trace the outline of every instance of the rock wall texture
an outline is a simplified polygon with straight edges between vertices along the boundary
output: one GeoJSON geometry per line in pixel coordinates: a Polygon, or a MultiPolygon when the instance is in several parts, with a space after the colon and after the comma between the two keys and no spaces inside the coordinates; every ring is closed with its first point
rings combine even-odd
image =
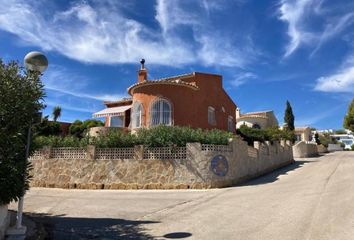
{"type": "Polygon", "coordinates": [[[9,221],[8,206],[6,205],[0,205],[0,239],[3,239],[5,235],[7,229],[9,225],[9,221]]]}
{"type": "Polygon", "coordinates": [[[293,156],[296,158],[300,158],[313,157],[318,156],[318,151],[317,144],[312,142],[310,142],[300,141],[293,146],[293,156]]]}
{"type": "Polygon", "coordinates": [[[85,149],[54,149],[46,148],[32,156],[31,161],[33,165],[33,174],[32,186],[43,187],[75,188],[86,189],[175,189],[227,187],[268,172],[293,162],[292,148],[289,142],[259,144],[255,142],[254,147],[249,147],[247,143],[235,138],[228,146],[204,145],[197,143],[188,143],[186,147],[173,149],[163,148],[147,149],[140,145],[130,149],[96,149],[93,145],[85,149]]]}

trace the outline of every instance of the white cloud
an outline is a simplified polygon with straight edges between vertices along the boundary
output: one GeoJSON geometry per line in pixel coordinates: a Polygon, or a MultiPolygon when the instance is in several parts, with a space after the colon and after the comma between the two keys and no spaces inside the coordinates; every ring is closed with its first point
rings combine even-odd
{"type": "Polygon", "coordinates": [[[87,78],[73,72],[71,72],[64,68],[60,66],[56,65],[50,65],[48,71],[44,74],[42,80],[46,90],[50,90],[79,98],[85,98],[94,100],[107,101],[111,101],[120,99],[128,96],[125,94],[110,94],[102,93],[104,94],[96,93],[85,93],[85,88],[87,88],[87,82],[91,79],[87,79],[87,78]]]}
{"type": "Polygon", "coordinates": [[[280,0],[279,15],[280,20],[288,24],[287,35],[289,36],[290,40],[285,50],[284,57],[287,57],[294,53],[302,44],[315,47],[310,56],[312,56],[321,48],[323,44],[336,36],[342,32],[354,22],[354,12],[345,12],[329,8],[327,9],[323,7],[324,1],[322,0],[280,0]],[[316,29],[311,25],[316,21],[316,29]]]}
{"type": "Polygon", "coordinates": [[[345,14],[344,16],[340,17],[336,20],[331,22],[331,21],[327,24],[326,25],[325,29],[322,33],[318,41],[317,40],[318,43],[316,47],[312,53],[311,52],[311,56],[315,54],[321,47],[325,42],[342,32],[342,31],[354,22],[354,12],[350,12],[352,13],[345,14]]]}
{"type": "Polygon", "coordinates": [[[230,82],[232,86],[237,87],[244,84],[248,81],[252,79],[257,79],[258,77],[257,75],[251,72],[243,72],[245,73],[241,73],[235,76],[235,78],[230,82]]]}
{"type": "MultiPolygon", "coordinates": [[[[170,0],[157,0],[155,17],[161,28],[154,29],[137,20],[128,17],[123,13],[124,9],[119,2],[113,1],[89,1],[84,1],[72,4],[66,10],[57,10],[49,14],[43,10],[41,4],[32,0],[0,0],[1,4],[0,15],[0,29],[7,31],[16,35],[26,44],[40,47],[46,51],[55,51],[72,59],[88,63],[112,64],[121,63],[134,63],[144,56],[149,63],[174,66],[198,63],[207,65],[212,64],[218,66],[230,66],[239,67],[249,61],[243,59],[249,59],[250,53],[241,49],[247,49],[247,46],[233,45],[231,41],[228,48],[215,48],[221,40],[220,35],[210,34],[210,29],[203,29],[199,27],[208,21],[208,14],[204,12],[193,11],[188,6],[189,2],[170,0]],[[180,31],[180,25],[189,28],[193,33],[192,37],[186,38],[183,31],[180,31]]],[[[218,4],[208,4],[208,11],[218,8],[218,4]]],[[[195,4],[199,2],[191,2],[195,4]]]]}
{"type": "Polygon", "coordinates": [[[301,43],[310,41],[311,36],[303,30],[303,19],[306,12],[307,7],[314,1],[312,0],[282,0],[279,10],[280,12],[280,20],[288,23],[288,31],[287,33],[290,38],[290,42],[286,48],[285,57],[287,57],[293,53],[300,45],[301,43]]]}
{"type": "Polygon", "coordinates": [[[318,78],[316,83],[315,90],[319,91],[328,92],[343,92],[354,93],[354,65],[349,66],[345,67],[344,68],[337,72],[331,75],[318,78]]]}

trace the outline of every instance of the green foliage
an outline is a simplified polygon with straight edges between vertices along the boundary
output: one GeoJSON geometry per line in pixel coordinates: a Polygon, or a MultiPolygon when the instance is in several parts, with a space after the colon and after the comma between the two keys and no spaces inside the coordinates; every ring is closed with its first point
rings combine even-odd
{"type": "Polygon", "coordinates": [[[331,137],[329,133],[324,133],[320,135],[319,134],[319,139],[321,144],[325,146],[327,149],[328,145],[329,144],[335,144],[337,143],[336,139],[331,137]]]}
{"type": "Polygon", "coordinates": [[[60,106],[56,106],[53,108],[53,112],[52,113],[54,122],[58,121],[57,120],[61,115],[61,110],[62,110],[60,106]]]}
{"type": "MultiPolygon", "coordinates": [[[[27,143],[27,137],[28,129],[34,118],[38,116],[38,112],[44,107],[43,102],[44,93],[42,84],[37,73],[29,72],[24,72],[16,62],[12,62],[5,64],[0,58],[0,150],[0,205],[9,203],[10,201],[17,200],[24,194],[24,190],[28,189],[30,176],[28,174],[30,165],[26,161],[25,147],[27,143]]],[[[32,147],[29,152],[36,150],[32,147]]]]}
{"type": "Polygon", "coordinates": [[[48,120],[48,116],[45,116],[40,123],[35,126],[34,132],[36,136],[49,136],[53,135],[58,136],[60,133],[61,132],[60,127],[60,123],[56,122],[52,122],[48,120]]]}
{"type": "Polygon", "coordinates": [[[289,101],[287,101],[286,104],[286,108],[284,118],[284,123],[286,123],[287,129],[291,131],[293,131],[295,129],[295,125],[294,124],[295,118],[293,114],[292,108],[289,101]]]}
{"type": "Polygon", "coordinates": [[[335,133],[336,134],[346,134],[346,131],[343,129],[338,129],[340,130],[336,130],[335,133]]]}
{"type": "Polygon", "coordinates": [[[79,120],[77,120],[71,125],[69,129],[69,133],[74,136],[81,138],[85,136],[89,128],[99,126],[104,126],[104,123],[98,120],[92,119],[88,119],[83,122],[79,120]]]}
{"type": "Polygon", "coordinates": [[[350,130],[354,132],[354,98],[348,108],[348,111],[344,119],[343,127],[350,130]]]}
{"type": "Polygon", "coordinates": [[[351,146],[351,150],[354,151],[354,144],[352,145],[351,146]]]}
{"type": "Polygon", "coordinates": [[[239,134],[249,145],[253,145],[253,142],[256,141],[262,142],[266,141],[270,141],[272,142],[276,141],[280,141],[281,139],[293,141],[295,140],[295,135],[293,131],[285,130],[281,130],[277,128],[258,129],[247,127],[246,125],[242,125],[238,130],[237,128],[237,134],[239,134]]]}
{"type": "Polygon", "coordinates": [[[232,137],[232,133],[227,132],[215,129],[210,130],[194,129],[187,127],[178,127],[180,126],[170,127],[161,125],[150,129],[140,129],[137,134],[138,141],[147,146],[155,147],[176,145],[179,146],[185,146],[187,142],[199,142],[203,144],[228,145],[228,139],[232,137]]]}
{"type": "Polygon", "coordinates": [[[74,136],[62,137],[51,136],[47,137],[42,136],[35,139],[36,146],[41,147],[45,146],[62,147],[84,147],[90,144],[102,148],[127,147],[132,147],[136,145],[143,145],[151,147],[178,146],[184,146],[189,142],[198,142],[205,144],[227,145],[229,139],[233,137],[232,133],[219,130],[208,130],[194,129],[187,127],[179,127],[157,126],[150,129],[140,129],[134,134],[127,133],[121,130],[112,130],[107,135],[98,137],[87,137],[79,138],[74,136]]]}
{"type": "Polygon", "coordinates": [[[318,133],[315,133],[315,136],[314,136],[316,144],[319,145],[321,145],[321,141],[318,133]]]}
{"type": "Polygon", "coordinates": [[[89,140],[91,140],[87,137],[83,138],[79,138],[72,136],[60,137],[62,136],[39,136],[34,139],[33,144],[37,148],[41,148],[45,146],[60,147],[85,147],[89,144],[89,140]]]}

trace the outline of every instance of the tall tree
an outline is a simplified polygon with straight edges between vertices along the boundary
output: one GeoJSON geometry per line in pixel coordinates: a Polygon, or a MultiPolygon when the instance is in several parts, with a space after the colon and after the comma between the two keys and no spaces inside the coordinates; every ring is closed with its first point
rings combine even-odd
{"type": "Polygon", "coordinates": [[[287,130],[288,129],[292,131],[295,129],[295,125],[294,124],[295,118],[293,114],[292,108],[289,101],[287,101],[286,104],[286,108],[284,118],[284,124],[285,122],[287,126],[287,130]]]}
{"type": "Polygon", "coordinates": [[[349,106],[348,111],[344,119],[343,127],[350,130],[354,132],[354,99],[353,97],[351,104],[349,106]]]}
{"type": "MultiPolygon", "coordinates": [[[[12,62],[5,64],[0,58],[0,151],[0,205],[9,203],[14,200],[18,200],[24,193],[24,188],[29,189],[28,166],[26,159],[26,152],[27,136],[29,128],[37,117],[44,106],[43,103],[44,92],[39,73],[27,72],[23,72],[20,67],[16,62],[12,62]]],[[[31,145],[31,154],[34,150],[33,145],[31,145]]]]}
{"type": "Polygon", "coordinates": [[[52,113],[54,122],[58,121],[57,120],[61,115],[61,108],[60,106],[56,106],[53,108],[53,112],[52,113]]]}

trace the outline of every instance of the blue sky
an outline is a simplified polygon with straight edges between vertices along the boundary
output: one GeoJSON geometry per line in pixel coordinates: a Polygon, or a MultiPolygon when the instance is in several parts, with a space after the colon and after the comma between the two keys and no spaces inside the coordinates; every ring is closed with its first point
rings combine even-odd
{"type": "Polygon", "coordinates": [[[350,0],[333,1],[329,0],[212,0],[148,0],[144,1],[106,0],[84,1],[6,0],[0,0],[0,57],[7,61],[14,59],[21,62],[25,54],[33,49],[44,52],[51,63],[42,78],[46,89],[46,114],[50,114],[54,105],[62,106],[62,121],[91,118],[92,113],[103,108],[102,100],[113,100],[127,96],[126,89],[135,82],[140,59],[145,57],[150,79],[158,78],[195,71],[222,74],[224,87],[242,112],[265,110],[273,110],[282,124],[286,100],[291,101],[297,126],[308,125],[319,128],[340,128],[350,100],[354,97],[354,2],[350,0]]]}

